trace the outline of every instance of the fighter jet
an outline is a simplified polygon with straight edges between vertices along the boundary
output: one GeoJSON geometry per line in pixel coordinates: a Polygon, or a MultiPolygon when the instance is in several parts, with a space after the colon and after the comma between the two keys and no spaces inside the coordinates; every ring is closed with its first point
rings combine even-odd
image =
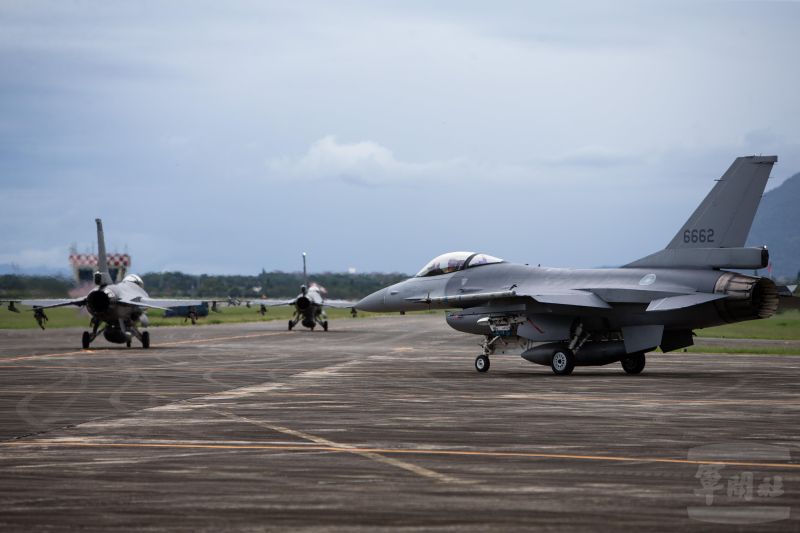
{"type": "Polygon", "coordinates": [[[113,283],[108,267],[103,228],[101,219],[96,219],[98,246],[98,270],[94,275],[95,288],[84,297],[72,299],[4,300],[9,306],[9,310],[18,312],[15,303],[32,307],[36,321],[43,330],[47,319],[45,309],[70,306],[85,307],[90,312],[92,332],[84,331],[82,337],[82,347],[86,350],[101,332],[108,342],[130,345],[135,336],[146,350],[150,345],[149,331],[139,331],[139,326],[146,328],[150,324],[146,312],[149,308],[165,310],[188,306],[200,306],[203,302],[199,300],[170,300],[150,298],[144,289],[142,279],[134,274],[128,274],[120,283],[113,283]]]}
{"type": "Polygon", "coordinates": [[[459,331],[483,336],[482,351],[474,361],[477,372],[489,371],[491,356],[496,353],[516,353],[531,362],[550,366],[555,375],[569,375],[576,366],[604,365],[620,361],[625,372],[638,375],[645,367],[646,353],[660,347],[665,353],[693,345],[693,329],[773,316],[779,304],[779,293],[788,292],[767,278],[741,274],[726,269],[759,269],[768,265],[767,247],[748,248],[744,245],[776,156],[738,157],[679,231],[664,249],[619,268],[595,269],[547,268],[513,264],[483,253],[453,252],[434,258],[414,277],[371,294],[356,304],[357,310],[387,312],[433,309],[451,309],[446,315],[447,324],[459,331]]]}
{"type": "Polygon", "coordinates": [[[352,301],[327,299],[327,289],[316,283],[309,283],[307,271],[307,255],[304,251],[302,255],[303,263],[303,273],[304,283],[300,288],[300,294],[290,300],[259,299],[246,302],[247,307],[258,306],[262,315],[267,312],[267,307],[284,306],[293,306],[295,310],[294,317],[288,321],[288,330],[290,331],[299,323],[303,326],[313,331],[318,324],[324,331],[328,331],[327,315],[324,309],[325,307],[340,308],[353,308],[356,303],[352,301]]]}

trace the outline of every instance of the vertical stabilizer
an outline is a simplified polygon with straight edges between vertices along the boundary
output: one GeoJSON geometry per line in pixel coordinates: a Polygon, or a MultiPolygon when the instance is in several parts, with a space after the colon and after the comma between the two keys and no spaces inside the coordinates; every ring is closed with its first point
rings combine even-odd
{"type": "Polygon", "coordinates": [[[737,158],[668,245],[666,249],[691,248],[729,248],[744,247],[757,209],[773,165],[777,162],[777,156],[750,156],[737,158]]]}
{"type": "Polygon", "coordinates": [[[110,284],[113,282],[108,269],[107,258],[102,220],[96,218],[98,246],[98,268],[95,274],[95,283],[102,286],[110,284]]]}
{"type": "Polygon", "coordinates": [[[302,252],[303,266],[303,274],[304,284],[307,288],[308,286],[308,282],[307,267],[306,260],[307,256],[306,252],[302,252]]]}
{"type": "Polygon", "coordinates": [[[777,162],[777,156],[749,156],[737,158],[670,242],[665,249],[628,264],[624,267],[649,268],[725,268],[756,269],[765,267],[770,259],[766,248],[744,248],[750,229],[773,165],[777,162]]]}

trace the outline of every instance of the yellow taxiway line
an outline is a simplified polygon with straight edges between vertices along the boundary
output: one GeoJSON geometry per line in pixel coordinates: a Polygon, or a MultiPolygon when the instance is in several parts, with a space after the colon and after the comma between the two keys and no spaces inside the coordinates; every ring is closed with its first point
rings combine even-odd
{"type": "Polygon", "coordinates": [[[51,447],[143,448],[206,449],[242,450],[318,451],[340,453],[369,453],[411,455],[454,456],[467,456],[504,458],[557,459],[614,462],[677,464],[684,465],[715,465],[785,469],[800,469],[800,464],[713,460],[698,460],[652,457],[643,457],[579,454],[558,454],[534,452],[522,452],[479,450],[460,450],[385,448],[331,446],[312,444],[304,445],[199,443],[191,442],[107,442],[23,440],[0,442],[1,447],[23,447],[28,446],[51,447]]]}

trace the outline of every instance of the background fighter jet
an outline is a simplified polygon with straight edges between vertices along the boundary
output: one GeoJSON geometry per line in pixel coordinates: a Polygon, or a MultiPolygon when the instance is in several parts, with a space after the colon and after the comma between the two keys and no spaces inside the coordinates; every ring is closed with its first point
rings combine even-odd
{"type": "Polygon", "coordinates": [[[108,268],[102,221],[96,218],[98,245],[98,270],[94,275],[94,283],[98,286],[83,298],[69,299],[5,300],[9,303],[9,310],[15,310],[14,302],[33,307],[34,315],[42,330],[47,320],[45,309],[69,306],[86,307],[91,316],[92,332],[84,331],[82,338],[82,347],[87,350],[92,342],[101,332],[109,342],[131,345],[132,337],[136,337],[142,344],[143,348],[148,348],[150,344],[149,332],[139,330],[137,324],[145,328],[150,324],[145,313],[147,309],[159,309],[164,310],[186,306],[199,306],[203,303],[199,300],[167,300],[150,298],[143,288],[143,283],[140,277],[134,274],[129,274],[119,283],[113,284],[108,268]]]}
{"type": "Polygon", "coordinates": [[[608,269],[540,268],[514,264],[483,254],[456,252],[437,257],[412,278],[376,292],[359,301],[356,308],[367,311],[399,311],[435,308],[460,310],[447,314],[447,323],[456,330],[485,336],[482,353],[474,361],[478,372],[488,371],[492,353],[518,353],[526,360],[551,367],[556,374],[570,374],[576,365],[603,365],[620,361],[626,373],[639,374],[645,366],[645,353],[659,347],[666,352],[693,345],[693,329],[772,316],[777,309],[779,293],[787,292],[768,279],[727,271],[722,269],[758,269],[768,265],[768,249],[743,247],[776,156],[737,158],[665,249],[620,268],[608,269]]]}
{"type": "Polygon", "coordinates": [[[301,292],[294,299],[288,300],[262,299],[248,301],[246,306],[260,306],[260,313],[265,314],[268,307],[281,306],[295,306],[295,316],[287,322],[290,331],[299,323],[312,330],[319,324],[326,332],[328,328],[328,322],[324,307],[343,308],[354,308],[355,302],[343,300],[327,300],[327,289],[316,283],[309,283],[308,278],[306,260],[307,255],[304,251],[302,255],[303,261],[303,272],[304,284],[300,287],[301,292]]]}

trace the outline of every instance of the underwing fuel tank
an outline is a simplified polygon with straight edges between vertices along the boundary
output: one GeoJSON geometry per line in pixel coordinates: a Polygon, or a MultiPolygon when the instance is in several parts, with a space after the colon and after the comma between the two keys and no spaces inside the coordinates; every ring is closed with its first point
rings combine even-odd
{"type": "Polygon", "coordinates": [[[452,328],[458,331],[466,333],[484,335],[489,335],[491,330],[488,324],[478,324],[478,321],[486,315],[476,314],[467,314],[459,312],[453,312],[446,315],[446,323],[452,328]]]}
{"type": "MultiPolygon", "coordinates": [[[[599,342],[586,342],[575,355],[576,362],[576,366],[601,366],[619,361],[627,355],[626,349],[623,341],[603,341],[599,342]]],[[[534,363],[547,366],[551,365],[553,355],[556,350],[564,347],[564,343],[547,343],[527,350],[520,355],[525,359],[534,363]]]]}

